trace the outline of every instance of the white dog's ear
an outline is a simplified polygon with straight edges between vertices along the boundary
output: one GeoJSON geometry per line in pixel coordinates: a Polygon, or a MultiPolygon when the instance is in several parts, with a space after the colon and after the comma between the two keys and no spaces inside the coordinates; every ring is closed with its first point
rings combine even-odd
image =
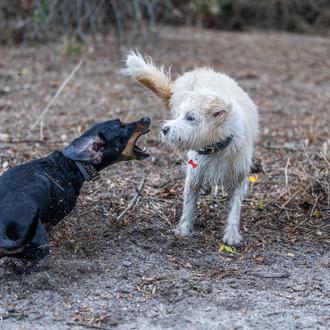
{"type": "Polygon", "coordinates": [[[126,60],[127,74],[133,76],[136,80],[156,94],[163,102],[166,108],[169,108],[169,104],[172,93],[172,86],[171,76],[169,71],[165,71],[164,67],[158,67],[155,65],[150,57],[144,57],[139,53],[131,50],[128,55],[126,60]]]}
{"type": "Polygon", "coordinates": [[[220,122],[221,122],[225,119],[232,108],[232,104],[227,104],[221,100],[217,97],[211,97],[206,100],[203,109],[205,111],[207,115],[215,119],[220,122]]]}

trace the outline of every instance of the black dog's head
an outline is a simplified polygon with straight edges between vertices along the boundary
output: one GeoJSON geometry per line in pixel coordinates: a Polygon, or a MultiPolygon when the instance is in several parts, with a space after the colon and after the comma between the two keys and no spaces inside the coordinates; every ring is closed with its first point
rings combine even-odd
{"type": "Polygon", "coordinates": [[[149,153],[144,149],[142,149],[136,145],[136,143],[139,137],[149,132],[150,122],[150,118],[144,117],[138,121],[130,123],[124,123],[117,119],[95,124],[74,141],[62,151],[63,155],[68,158],[77,161],[82,161],[93,164],[99,170],[117,162],[135,159],[143,159],[149,156],[149,153]]]}

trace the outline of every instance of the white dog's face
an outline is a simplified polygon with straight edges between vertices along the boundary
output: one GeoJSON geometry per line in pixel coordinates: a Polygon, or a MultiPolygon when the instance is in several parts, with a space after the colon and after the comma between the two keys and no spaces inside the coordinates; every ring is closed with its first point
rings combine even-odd
{"type": "Polygon", "coordinates": [[[174,119],[166,121],[161,130],[161,138],[166,144],[175,149],[183,150],[198,150],[207,146],[218,142],[223,137],[223,125],[229,111],[229,107],[217,97],[208,95],[204,95],[194,92],[192,93],[186,93],[179,95],[173,95],[171,102],[172,112],[174,119]]]}

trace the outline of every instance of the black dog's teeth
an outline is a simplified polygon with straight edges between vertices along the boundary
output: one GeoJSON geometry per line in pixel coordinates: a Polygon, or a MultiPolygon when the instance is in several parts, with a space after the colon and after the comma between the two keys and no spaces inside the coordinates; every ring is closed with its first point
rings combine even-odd
{"type": "Polygon", "coordinates": [[[136,141],[134,145],[134,150],[135,154],[139,157],[148,157],[150,155],[146,147],[143,147],[143,149],[136,144],[138,140],[146,134],[150,132],[150,130],[147,131],[141,135],[140,136],[136,141]]]}
{"type": "Polygon", "coordinates": [[[134,147],[135,151],[139,154],[148,154],[148,151],[145,146],[142,150],[138,145],[134,145],[134,147]]]}
{"type": "Polygon", "coordinates": [[[146,148],[145,146],[142,150],[139,146],[138,147],[135,143],[134,145],[134,150],[135,154],[139,157],[148,157],[149,155],[149,153],[147,149],[146,148]]]}

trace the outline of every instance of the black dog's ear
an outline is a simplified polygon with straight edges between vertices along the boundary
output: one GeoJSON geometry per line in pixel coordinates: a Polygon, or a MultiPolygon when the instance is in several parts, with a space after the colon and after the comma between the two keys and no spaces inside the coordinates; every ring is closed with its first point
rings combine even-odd
{"type": "Polygon", "coordinates": [[[104,146],[106,143],[105,139],[98,135],[92,136],[80,137],[75,140],[68,146],[64,148],[62,152],[64,156],[70,159],[78,161],[84,161],[89,163],[98,164],[102,162],[104,146]]]}

